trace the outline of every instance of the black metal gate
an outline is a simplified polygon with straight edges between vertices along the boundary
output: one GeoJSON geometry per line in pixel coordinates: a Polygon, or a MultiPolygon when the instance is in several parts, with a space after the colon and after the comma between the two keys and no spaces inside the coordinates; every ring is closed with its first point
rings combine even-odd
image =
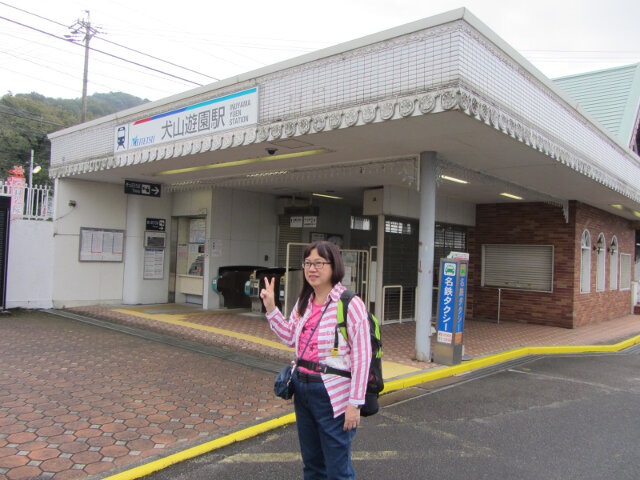
{"type": "Polygon", "coordinates": [[[0,306],[2,310],[6,310],[6,302],[8,255],[9,247],[9,232],[11,208],[11,196],[0,196],[0,306]]]}
{"type": "Polygon", "coordinates": [[[418,220],[390,217],[385,218],[383,293],[383,323],[415,319],[415,295],[417,284],[418,246],[418,220]]]}

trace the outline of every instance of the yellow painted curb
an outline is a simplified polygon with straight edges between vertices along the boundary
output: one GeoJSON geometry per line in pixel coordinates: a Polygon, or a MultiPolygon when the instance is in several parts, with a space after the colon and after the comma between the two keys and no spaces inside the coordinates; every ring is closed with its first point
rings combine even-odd
{"type": "MultiPolygon", "coordinates": [[[[640,335],[631,338],[613,345],[560,346],[538,347],[524,347],[469,361],[459,365],[441,368],[400,379],[385,382],[383,394],[431,381],[471,371],[529,355],[618,352],[634,345],[640,343],[640,335]]],[[[282,417],[259,424],[166,457],[106,478],[102,480],[132,480],[137,479],[180,462],[231,444],[237,442],[245,440],[288,424],[295,423],[295,412],[282,417]]]]}
{"type": "Polygon", "coordinates": [[[259,424],[228,435],[220,438],[185,450],[166,457],[132,469],[107,477],[102,480],[128,480],[137,479],[180,462],[231,444],[237,442],[256,436],[260,434],[291,423],[295,423],[295,414],[291,413],[282,417],[259,424]]]}

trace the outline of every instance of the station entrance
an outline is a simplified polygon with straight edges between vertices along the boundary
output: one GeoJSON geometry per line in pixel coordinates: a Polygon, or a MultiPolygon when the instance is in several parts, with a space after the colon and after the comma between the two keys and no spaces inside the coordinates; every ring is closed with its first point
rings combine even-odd
{"type": "MultiPolygon", "coordinates": [[[[304,250],[309,243],[319,240],[333,241],[341,251],[346,269],[343,285],[357,293],[366,303],[370,311],[377,312],[383,324],[408,322],[415,320],[417,301],[418,255],[418,220],[404,217],[377,215],[379,216],[351,215],[347,219],[338,217],[323,218],[321,222],[332,225],[333,231],[321,231],[317,227],[324,209],[320,205],[303,211],[299,208],[279,216],[277,249],[279,266],[287,272],[287,287],[283,288],[284,310],[286,314],[290,313],[299,292],[302,280],[302,272],[300,268],[304,250]],[[316,223],[309,220],[305,229],[305,215],[317,217],[316,223]],[[384,248],[378,249],[378,239],[381,235],[384,248]],[[380,261],[382,268],[378,268],[380,261]]],[[[467,226],[437,223],[435,230],[434,266],[439,265],[439,259],[445,257],[452,251],[467,252],[467,226]]],[[[433,289],[434,302],[438,294],[437,282],[433,289]]]]}

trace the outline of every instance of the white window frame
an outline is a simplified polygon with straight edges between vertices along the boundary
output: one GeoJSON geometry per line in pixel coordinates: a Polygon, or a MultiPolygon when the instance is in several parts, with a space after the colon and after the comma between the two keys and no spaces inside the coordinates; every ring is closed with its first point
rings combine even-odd
{"type": "Polygon", "coordinates": [[[581,254],[580,277],[580,293],[590,293],[591,281],[591,237],[588,230],[584,230],[581,239],[581,254]]]}
{"type": "Polygon", "coordinates": [[[411,235],[413,232],[411,223],[407,222],[406,223],[401,221],[395,220],[385,220],[385,233],[397,234],[406,235],[411,235]]]}
{"type": "Polygon", "coordinates": [[[626,290],[630,290],[631,286],[631,254],[625,253],[620,253],[620,283],[619,288],[621,291],[626,290]]]}
{"type": "Polygon", "coordinates": [[[610,290],[617,290],[618,288],[619,261],[618,254],[619,256],[618,248],[618,244],[617,237],[614,235],[612,238],[611,244],[609,250],[610,258],[609,273],[610,279],[609,286],[610,290]]]}
{"type": "Polygon", "coordinates": [[[350,229],[352,230],[371,231],[371,220],[364,216],[350,216],[350,229]]]}
{"type": "Polygon", "coordinates": [[[488,287],[549,293],[553,293],[553,285],[554,249],[553,245],[490,244],[483,244],[482,249],[482,262],[481,283],[482,287],[488,287]]]}
{"type": "Polygon", "coordinates": [[[606,257],[607,253],[606,242],[604,234],[600,233],[597,240],[596,245],[602,245],[602,248],[598,249],[596,255],[596,292],[604,292],[606,288],[606,257]]]}

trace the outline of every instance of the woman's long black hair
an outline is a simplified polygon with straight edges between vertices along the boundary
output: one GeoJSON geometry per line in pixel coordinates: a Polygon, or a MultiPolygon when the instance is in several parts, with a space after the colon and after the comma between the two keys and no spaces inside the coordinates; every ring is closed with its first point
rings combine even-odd
{"type": "MultiPolygon", "coordinates": [[[[327,241],[318,241],[312,243],[306,247],[302,258],[305,260],[310,256],[312,250],[316,249],[318,253],[322,258],[331,263],[332,271],[331,281],[333,286],[340,282],[344,276],[345,271],[342,257],[336,245],[327,241]]],[[[310,296],[313,292],[313,288],[308,282],[303,271],[303,285],[298,298],[298,313],[301,317],[306,310],[310,296]]]]}

